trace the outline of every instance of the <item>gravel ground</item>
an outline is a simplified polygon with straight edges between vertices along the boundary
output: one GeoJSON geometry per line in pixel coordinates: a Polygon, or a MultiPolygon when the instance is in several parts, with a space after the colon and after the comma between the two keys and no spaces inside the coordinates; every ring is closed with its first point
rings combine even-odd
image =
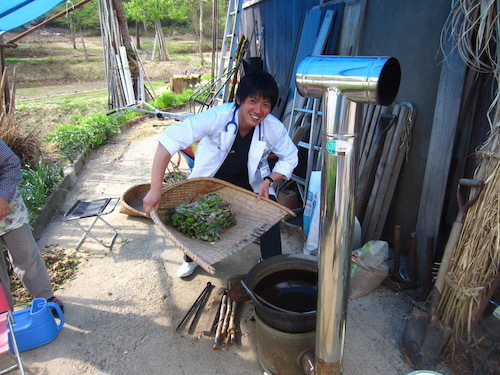
{"type": "MultiPolygon", "coordinates": [[[[76,277],[56,293],[65,303],[65,324],[56,339],[48,344],[21,354],[28,374],[114,374],[118,375],[147,374],[233,374],[250,375],[263,373],[256,350],[254,310],[251,302],[240,302],[237,315],[241,335],[238,344],[223,350],[213,350],[213,337],[204,336],[198,326],[192,335],[185,329],[176,332],[175,328],[209,280],[216,288],[225,286],[229,277],[244,274],[258,262],[259,246],[252,244],[216,266],[217,273],[211,276],[199,268],[189,279],[182,280],[174,276],[183,256],[149,219],[124,215],[117,209],[105,219],[118,229],[119,235],[111,251],[99,245],[90,238],[86,239],[80,250],[84,260],[80,265],[76,277]]],[[[89,156],[73,187],[46,228],[39,242],[41,249],[51,244],[73,250],[83,232],[74,225],[64,220],[64,214],[77,199],[93,199],[122,195],[130,186],[148,182],[157,138],[164,128],[165,121],[150,120],[137,124],[89,156]]],[[[401,358],[398,345],[410,308],[402,298],[382,286],[367,296],[350,301],[344,356],[344,373],[349,375],[406,374],[412,370],[401,358]]],[[[284,253],[302,253],[303,237],[298,229],[282,226],[284,253]]],[[[95,231],[106,240],[111,233],[98,223],[95,231]]]]}

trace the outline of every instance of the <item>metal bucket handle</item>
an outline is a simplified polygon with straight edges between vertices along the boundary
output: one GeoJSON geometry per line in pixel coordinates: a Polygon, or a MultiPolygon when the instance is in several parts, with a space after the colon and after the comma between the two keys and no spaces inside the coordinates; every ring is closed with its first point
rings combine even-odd
{"type": "Polygon", "coordinates": [[[241,284],[247,293],[256,301],[270,308],[284,313],[303,316],[304,315],[312,315],[316,313],[316,311],[315,310],[307,312],[299,312],[287,310],[274,305],[264,299],[250,289],[243,280],[241,280],[241,284]]]}

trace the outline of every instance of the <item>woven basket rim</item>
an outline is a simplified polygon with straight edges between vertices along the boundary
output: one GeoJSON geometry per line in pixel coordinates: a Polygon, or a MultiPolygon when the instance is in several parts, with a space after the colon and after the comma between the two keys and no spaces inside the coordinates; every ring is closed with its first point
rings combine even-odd
{"type": "MultiPolygon", "coordinates": [[[[295,216],[295,213],[282,205],[267,198],[263,198],[261,204],[265,204],[274,213],[268,222],[263,224],[262,227],[264,232],[255,231],[240,238],[235,238],[234,242],[226,249],[222,249],[222,251],[226,250],[230,252],[230,255],[239,250],[245,247],[259,237],[273,225],[281,220],[288,215],[295,216]]],[[[213,262],[208,261],[189,249],[184,245],[186,236],[170,225],[166,225],[160,218],[157,209],[153,209],[150,214],[151,217],[155,223],[171,242],[200,265],[206,271],[211,274],[215,274],[215,270],[212,266],[213,262]]],[[[194,183],[201,184],[205,183],[221,187],[213,191],[228,189],[227,191],[237,192],[238,195],[245,195],[253,199],[257,199],[257,194],[222,180],[211,177],[198,177],[167,186],[162,192],[162,196],[167,194],[174,189],[181,189],[185,184],[194,183]]],[[[202,240],[189,239],[192,241],[198,241],[202,244],[202,240]]],[[[230,242],[226,236],[225,244],[230,242]]],[[[161,208],[169,208],[167,205],[161,208]]]]}
{"type": "Polygon", "coordinates": [[[129,205],[127,201],[130,197],[129,196],[132,192],[136,190],[140,190],[147,187],[149,191],[150,183],[143,183],[137,184],[132,186],[125,191],[122,196],[121,202],[121,206],[119,212],[125,214],[132,216],[138,216],[143,217],[150,218],[150,216],[144,212],[140,211],[133,207],[129,205]]]}
{"type": "MultiPolygon", "coordinates": [[[[230,188],[238,191],[249,196],[256,197],[258,194],[225,181],[216,178],[210,177],[196,177],[174,184],[168,185],[164,185],[164,188],[162,190],[162,194],[167,192],[174,188],[176,189],[185,184],[193,182],[213,182],[230,188]]],[[[270,204],[274,205],[275,207],[285,211],[287,215],[296,216],[294,212],[286,207],[268,198],[260,198],[270,204]]]]}

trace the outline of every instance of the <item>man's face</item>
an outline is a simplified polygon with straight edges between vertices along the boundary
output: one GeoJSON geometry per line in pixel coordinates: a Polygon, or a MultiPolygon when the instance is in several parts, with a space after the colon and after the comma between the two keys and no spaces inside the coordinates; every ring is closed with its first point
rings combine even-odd
{"type": "Polygon", "coordinates": [[[259,96],[248,96],[241,104],[238,99],[239,109],[239,126],[248,127],[255,127],[264,120],[266,116],[270,113],[272,108],[271,101],[263,98],[259,96]]]}

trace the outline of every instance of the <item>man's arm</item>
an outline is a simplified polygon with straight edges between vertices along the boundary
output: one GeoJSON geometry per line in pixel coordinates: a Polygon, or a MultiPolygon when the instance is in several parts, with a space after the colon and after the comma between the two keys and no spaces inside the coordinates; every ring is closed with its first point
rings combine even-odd
{"type": "Polygon", "coordinates": [[[17,186],[22,180],[21,167],[20,161],[16,154],[2,141],[0,139],[0,220],[4,219],[9,213],[9,206],[10,200],[14,197],[17,186]]]}
{"type": "Polygon", "coordinates": [[[166,168],[171,158],[170,154],[161,143],[159,143],[156,152],[153,162],[151,177],[151,182],[150,191],[146,195],[143,200],[143,207],[145,212],[149,214],[152,209],[157,207],[161,197],[161,192],[163,184],[163,177],[164,177],[166,168]]]}

